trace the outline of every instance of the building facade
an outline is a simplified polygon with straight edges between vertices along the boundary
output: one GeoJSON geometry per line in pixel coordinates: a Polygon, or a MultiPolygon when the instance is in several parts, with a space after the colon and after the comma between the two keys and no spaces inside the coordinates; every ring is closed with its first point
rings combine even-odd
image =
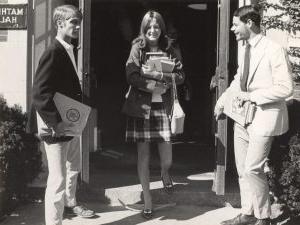
{"type": "MultiPolygon", "coordinates": [[[[155,8],[164,15],[168,26],[175,24],[177,29],[186,71],[188,75],[193,91],[193,98],[186,106],[189,116],[185,138],[200,142],[209,140],[208,144],[212,145],[216,143],[217,153],[216,177],[219,182],[216,192],[223,194],[224,189],[227,143],[227,120],[221,121],[215,124],[213,113],[214,101],[226,88],[233,75],[239,56],[240,45],[237,45],[230,33],[231,16],[233,11],[238,7],[250,3],[250,0],[220,0],[192,1],[186,0],[142,1],[138,0],[118,1],[92,0],[0,0],[0,92],[10,105],[20,104],[24,112],[28,111],[31,102],[30,98],[33,78],[40,56],[54,38],[55,32],[51,16],[54,8],[61,4],[73,4],[82,9],[84,16],[80,41],[76,44],[79,76],[84,94],[83,102],[92,106],[93,110],[86,129],[83,134],[81,143],[83,167],[82,175],[84,181],[89,182],[89,152],[98,150],[104,145],[118,144],[122,143],[125,124],[124,117],[119,113],[127,88],[124,72],[124,66],[129,53],[131,40],[138,34],[139,22],[143,13],[150,8],[155,8]],[[210,91],[208,87],[214,74],[223,79],[218,79],[216,88],[210,91]],[[207,106],[203,111],[203,105],[207,106]]],[[[299,46],[299,36],[292,40],[288,34],[275,30],[270,30],[267,35],[287,47],[294,45],[299,46]]]]}

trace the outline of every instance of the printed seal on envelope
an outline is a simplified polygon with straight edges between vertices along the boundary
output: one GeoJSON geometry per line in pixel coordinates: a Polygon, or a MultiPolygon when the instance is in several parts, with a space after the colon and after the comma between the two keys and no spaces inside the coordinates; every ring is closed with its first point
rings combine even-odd
{"type": "Polygon", "coordinates": [[[80,118],[80,112],[76,109],[72,108],[68,110],[67,109],[66,116],[66,117],[69,121],[74,122],[78,121],[80,118]]]}
{"type": "Polygon", "coordinates": [[[56,92],[53,98],[53,100],[58,111],[63,121],[67,123],[71,123],[73,125],[71,129],[64,132],[65,135],[72,136],[81,136],[82,132],[86,125],[89,115],[91,111],[91,107],[73,99],[60,93],[56,92]]]}

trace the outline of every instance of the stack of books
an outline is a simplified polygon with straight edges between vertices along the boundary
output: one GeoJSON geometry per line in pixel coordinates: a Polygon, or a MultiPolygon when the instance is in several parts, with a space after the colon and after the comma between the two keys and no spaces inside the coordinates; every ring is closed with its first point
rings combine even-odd
{"type": "Polygon", "coordinates": [[[255,113],[256,109],[256,105],[253,103],[249,101],[243,102],[245,103],[241,106],[237,98],[237,93],[233,92],[228,92],[226,97],[226,101],[224,105],[224,114],[225,114],[236,122],[243,126],[245,126],[251,124],[253,120],[255,113]]]}
{"type": "Polygon", "coordinates": [[[152,70],[155,70],[159,72],[169,73],[173,72],[173,70],[175,66],[175,62],[166,56],[165,57],[165,53],[159,52],[148,52],[146,53],[147,61],[147,65],[149,65],[152,70]]]}

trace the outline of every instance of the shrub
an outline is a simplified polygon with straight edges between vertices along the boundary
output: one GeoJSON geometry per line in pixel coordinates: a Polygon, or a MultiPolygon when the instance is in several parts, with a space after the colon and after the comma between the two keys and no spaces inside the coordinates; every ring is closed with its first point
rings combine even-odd
{"type": "Polygon", "coordinates": [[[4,98],[0,95],[0,190],[4,191],[5,195],[0,195],[6,199],[0,199],[3,205],[4,200],[23,199],[26,195],[26,188],[28,183],[32,181],[41,171],[41,153],[38,149],[38,141],[34,136],[25,132],[26,120],[26,114],[22,113],[21,107],[17,106],[11,107],[8,106],[4,98]]]}
{"type": "Polygon", "coordinates": [[[273,153],[277,152],[277,156],[273,155],[273,159],[271,159],[270,166],[271,170],[268,174],[270,190],[278,201],[286,206],[289,212],[291,217],[296,217],[300,215],[300,136],[297,134],[290,138],[288,145],[285,149],[279,149],[275,147],[273,153]]]}

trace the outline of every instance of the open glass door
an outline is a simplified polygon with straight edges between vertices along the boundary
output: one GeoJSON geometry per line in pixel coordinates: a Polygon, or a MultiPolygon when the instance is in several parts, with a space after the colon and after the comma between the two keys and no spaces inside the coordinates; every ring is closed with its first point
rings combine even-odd
{"type": "MultiPolygon", "coordinates": [[[[217,86],[216,91],[216,97],[218,98],[225,91],[228,86],[228,79],[229,39],[229,27],[230,5],[230,0],[218,0],[218,10],[217,33],[217,65],[215,78],[215,82],[217,86]]],[[[219,120],[216,125],[215,132],[216,163],[214,184],[213,185],[213,191],[215,191],[217,195],[224,195],[225,191],[225,175],[226,167],[227,145],[227,119],[219,120]]]]}

